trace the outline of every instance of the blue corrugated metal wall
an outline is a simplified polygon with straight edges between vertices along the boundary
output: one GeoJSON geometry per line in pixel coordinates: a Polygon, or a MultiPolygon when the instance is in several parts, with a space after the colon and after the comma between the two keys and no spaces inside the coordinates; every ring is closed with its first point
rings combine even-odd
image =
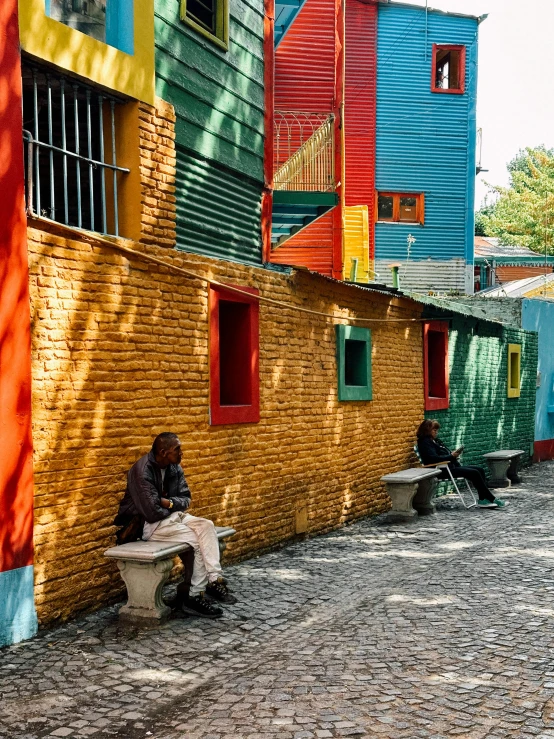
{"type": "Polygon", "coordinates": [[[261,264],[261,234],[260,205],[263,182],[264,109],[263,66],[263,3],[259,0],[229,0],[229,51],[222,50],[180,20],[178,0],[155,0],[156,93],[175,107],[177,159],[177,248],[219,258],[253,264],[261,264]]]}
{"type": "Polygon", "coordinates": [[[448,260],[456,258],[472,262],[473,246],[473,201],[475,166],[475,114],[478,24],[476,19],[431,11],[427,15],[427,35],[425,8],[390,4],[380,6],[378,24],[377,119],[376,156],[376,187],[377,191],[420,192],[425,193],[425,225],[403,224],[376,224],[376,258],[405,260],[407,255],[406,238],[410,232],[417,240],[410,250],[410,260],[448,260]],[[432,47],[434,43],[466,45],[465,94],[431,93],[432,47]]]}

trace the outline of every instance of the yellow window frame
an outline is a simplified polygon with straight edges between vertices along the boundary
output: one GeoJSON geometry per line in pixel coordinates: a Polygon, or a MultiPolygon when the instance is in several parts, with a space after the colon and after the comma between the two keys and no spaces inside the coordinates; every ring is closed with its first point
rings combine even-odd
{"type": "Polygon", "coordinates": [[[153,105],[155,101],[154,31],[154,0],[134,0],[134,54],[130,55],[51,18],[46,15],[45,0],[19,0],[20,41],[22,49],[37,58],[117,92],[153,105]]]}
{"type": "Polygon", "coordinates": [[[211,32],[187,14],[187,0],[181,0],[180,9],[180,16],[181,20],[200,34],[222,49],[228,52],[229,46],[229,0],[216,0],[216,29],[215,34],[211,32]]]}
{"type": "Polygon", "coordinates": [[[520,397],[521,387],[521,345],[517,344],[508,344],[507,381],[507,396],[510,398],[520,397]]]}

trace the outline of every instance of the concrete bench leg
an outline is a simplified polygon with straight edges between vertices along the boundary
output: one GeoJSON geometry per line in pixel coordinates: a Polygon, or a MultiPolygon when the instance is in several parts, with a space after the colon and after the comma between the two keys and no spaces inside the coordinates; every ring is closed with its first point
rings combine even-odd
{"type": "Polygon", "coordinates": [[[173,557],[153,563],[138,562],[119,560],[117,564],[127,589],[128,601],[119,611],[120,621],[128,623],[160,623],[169,617],[171,610],[162,600],[162,588],[167,581],[173,566],[173,557]]]}
{"type": "Polygon", "coordinates": [[[490,487],[497,488],[510,487],[510,480],[507,475],[507,472],[511,462],[511,459],[487,459],[491,476],[491,479],[489,483],[490,487]]]}
{"type": "Polygon", "coordinates": [[[417,491],[413,499],[413,506],[420,516],[436,514],[436,508],[433,499],[436,493],[437,487],[437,478],[428,478],[419,482],[417,491]]]}
{"type": "Polygon", "coordinates": [[[518,472],[518,467],[520,458],[519,456],[513,458],[510,463],[509,467],[507,471],[507,476],[512,484],[518,484],[522,482],[522,480],[518,472]]]}
{"type": "Polygon", "coordinates": [[[418,483],[407,483],[409,482],[397,483],[387,482],[386,485],[387,492],[392,502],[392,508],[387,515],[387,520],[391,522],[407,522],[415,519],[418,515],[417,511],[412,507],[412,502],[418,488],[418,483]]]}

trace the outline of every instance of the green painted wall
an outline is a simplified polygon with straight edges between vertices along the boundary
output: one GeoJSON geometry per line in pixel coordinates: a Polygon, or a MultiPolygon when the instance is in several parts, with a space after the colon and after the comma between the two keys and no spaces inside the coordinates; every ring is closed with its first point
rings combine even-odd
{"type": "Polygon", "coordinates": [[[486,466],[481,454],[502,449],[525,449],[524,465],[530,462],[531,445],[534,439],[534,428],[538,342],[536,333],[473,319],[452,319],[449,335],[450,407],[445,410],[425,412],[426,418],[437,418],[441,424],[440,437],[453,449],[464,443],[463,463],[486,466]],[[522,344],[521,369],[521,394],[519,398],[507,398],[507,360],[509,343],[522,344]]]}
{"type": "Polygon", "coordinates": [[[255,264],[261,264],[261,234],[260,207],[263,182],[264,104],[263,71],[263,1],[230,0],[229,51],[224,51],[182,22],[179,17],[179,0],[155,0],[156,86],[156,94],[173,105],[176,113],[177,181],[177,248],[229,260],[255,264]]]}

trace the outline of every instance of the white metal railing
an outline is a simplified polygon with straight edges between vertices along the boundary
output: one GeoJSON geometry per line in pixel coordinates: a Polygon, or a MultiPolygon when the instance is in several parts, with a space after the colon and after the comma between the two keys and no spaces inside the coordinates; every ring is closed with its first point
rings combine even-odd
{"type": "Polygon", "coordinates": [[[274,190],[331,191],[335,190],[334,143],[334,114],[304,113],[275,111],[274,180],[274,190]]]}

